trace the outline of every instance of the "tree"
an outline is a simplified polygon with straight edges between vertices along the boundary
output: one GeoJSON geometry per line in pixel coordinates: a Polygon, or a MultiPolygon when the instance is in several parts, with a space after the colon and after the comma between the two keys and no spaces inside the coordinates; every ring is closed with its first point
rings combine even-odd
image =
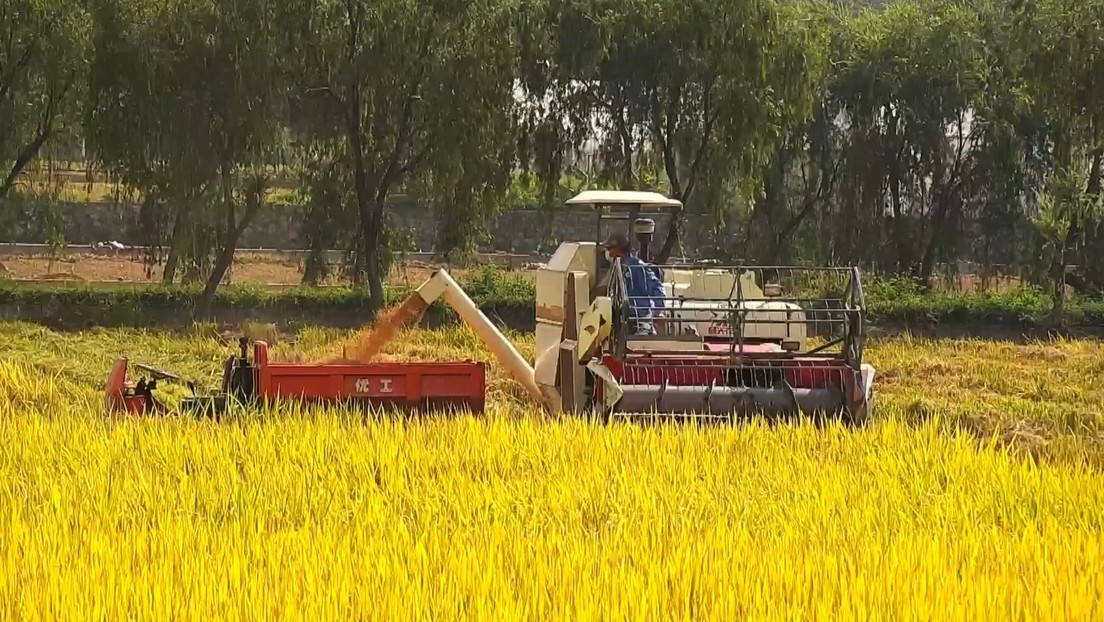
{"type": "Polygon", "coordinates": [[[1071,250],[1071,232],[1083,227],[1085,223],[1098,218],[1101,211],[1101,198],[1099,192],[1094,193],[1086,184],[1091,173],[1086,171],[1085,161],[1083,157],[1080,161],[1074,160],[1069,167],[1059,169],[1049,176],[1047,186],[1040,191],[1038,198],[1038,210],[1032,219],[1046,243],[1051,267],[1051,293],[1053,304],[1050,320],[1054,323],[1059,323],[1064,315],[1066,292],[1066,271],[1071,250]]]}
{"type": "MultiPolygon", "coordinates": [[[[442,0],[434,3],[409,0],[292,0],[285,5],[284,21],[289,37],[288,58],[298,59],[295,70],[298,95],[304,102],[308,138],[328,145],[322,154],[336,169],[329,179],[344,186],[335,195],[349,197],[355,211],[356,235],[351,239],[356,283],[367,282],[374,305],[383,303],[383,275],[390,259],[386,233],[387,200],[393,191],[419,180],[444,219],[442,247],[454,246],[474,229],[504,193],[513,160],[517,63],[511,3],[495,0],[442,0]]],[[[343,221],[341,210],[320,209],[315,214],[335,224],[343,221]]]]}
{"type": "Polygon", "coordinates": [[[274,2],[270,0],[219,0],[212,2],[174,0],[152,3],[129,0],[106,0],[97,10],[97,51],[93,71],[89,126],[97,160],[143,197],[143,226],[158,240],[165,229],[170,230],[164,280],[171,283],[183,267],[186,280],[203,279],[206,283],[196,314],[208,315],[218,286],[231,266],[239,238],[265,202],[272,158],[280,143],[285,99],[274,33],[274,2]]]}
{"type": "Polygon", "coordinates": [[[4,0],[0,5],[0,200],[8,195],[25,169],[50,139],[75,118],[81,87],[86,76],[89,44],[89,19],[83,3],[71,0],[4,0]]]}
{"type": "MultiPolygon", "coordinates": [[[[779,138],[778,125],[794,108],[810,104],[794,84],[805,82],[800,57],[789,57],[793,64],[777,62],[776,54],[786,47],[774,3],[757,0],[734,0],[677,2],[668,0],[548,0],[545,17],[550,33],[531,55],[534,79],[527,80],[532,100],[553,99],[542,129],[553,125],[560,147],[577,146],[592,124],[603,143],[607,168],[622,187],[639,186],[640,174],[634,160],[654,153],[672,195],[688,206],[696,199],[696,191],[707,183],[720,186],[722,176],[749,175],[759,167],[779,138]],[[561,116],[560,126],[555,125],[554,115],[561,116]]],[[[678,245],[681,213],[673,218],[655,260],[666,261],[678,245]]]]}
{"type": "Polygon", "coordinates": [[[889,259],[895,271],[910,273],[926,288],[941,250],[952,248],[954,225],[963,217],[962,189],[969,158],[977,151],[986,123],[978,106],[985,88],[988,68],[993,64],[978,36],[978,13],[946,0],[895,3],[882,12],[864,12],[849,22],[849,46],[836,87],[839,117],[849,135],[841,190],[851,201],[839,205],[841,230],[837,235],[854,237],[849,255],[868,259],[884,245],[866,235],[855,235],[860,222],[886,222],[885,245],[893,251],[889,259]]]}
{"type": "MultiPolygon", "coordinates": [[[[1023,71],[1027,89],[1048,132],[1050,170],[1044,196],[1048,199],[1043,207],[1043,229],[1056,247],[1051,272],[1055,296],[1055,315],[1060,314],[1063,305],[1068,259],[1094,231],[1100,220],[1099,206],[1104,175],[1104,0],[1029,0],[1018,3],[1015,32],[1021,41],[1027,42],[1027,51],[1023,58],[1023,71]]],[[[1103,263],[1098,248],[1082,257],[1089,263],[1099,265],[1103,263]]]]}
{"type": "Polygon", "coordinates": [[[770,76],[776,92],[787,94],[788,105],[776,113],[776,135],[770,143],[770,153],[754,176],[753,208],[746,230],[743,248],[745,256],[758,256],[771,265],[790,261],[790,247],[802,227],[818,208],[825,208],[838,181],[842,158],[839,142],[842,133],[836,122],[833,98],[836,77],[829,62],[844,29],[844,12],[834,5],[814,1],[782,5],[779,9],[784,30],[771,57],[770,76]]]}

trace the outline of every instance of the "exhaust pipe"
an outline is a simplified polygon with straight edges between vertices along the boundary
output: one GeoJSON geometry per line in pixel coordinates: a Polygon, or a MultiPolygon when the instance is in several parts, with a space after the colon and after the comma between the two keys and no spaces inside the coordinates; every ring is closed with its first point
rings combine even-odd
{"type": "Polygon", "coordinates": [[[655,223],[652,219],[644,218],[638,218],[633,222],[632,231],[636,236],[639,250],[638,255],[641,260],[646,262],[650,262],[650,244],[655,232],[655,223]]]}

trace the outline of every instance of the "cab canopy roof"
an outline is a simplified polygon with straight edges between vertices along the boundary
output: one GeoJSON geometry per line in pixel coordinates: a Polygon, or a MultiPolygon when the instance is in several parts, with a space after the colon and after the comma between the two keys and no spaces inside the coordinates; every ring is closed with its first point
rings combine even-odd
{"type": "Polygon", "coordinates": [[[571,206],[590,206],[598,208],[602,207],[615,206],[659,208],[669,208],[673,209],[681,207],[682,203],[676,199],[670,198],[656,192],[593,190],[595,191],[585,191],[566,201],[565,204],[571,206]]]}

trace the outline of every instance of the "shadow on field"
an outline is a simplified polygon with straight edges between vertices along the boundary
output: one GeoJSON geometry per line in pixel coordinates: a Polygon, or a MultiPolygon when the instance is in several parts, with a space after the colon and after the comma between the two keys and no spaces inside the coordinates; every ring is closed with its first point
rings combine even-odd
{"type": "Polygon", "coordinates": [[[1012,326],[995,323],[913,323],[898,321],[883,321],[868,325],[864,330],[866,337],[876,339],[909,336],[922,339],[985,340],[1022,345],[1058,338],[1086,340],[1104,340],[1104,326],[1078,326],[1058,331],[1035,325],[1012,326]]]}
{"type": "Polygon", "coordinates": [[[1097,472],[1104,472],[1104,430],[1101,426],[1100,415],[1086,412],[1051,420],[1042,420],[1016,416],[1009,413],[992,412],[975,414],[949,414],[937,411],[921,401],[916,401],[905,407],[904,418],[909,425],[918,427],[932,423],[946,427],[949,432],[962,431],[974,438],[979,448],[992,445],[1038,466],[1049,465],[1081,466],[1097,472]]]}

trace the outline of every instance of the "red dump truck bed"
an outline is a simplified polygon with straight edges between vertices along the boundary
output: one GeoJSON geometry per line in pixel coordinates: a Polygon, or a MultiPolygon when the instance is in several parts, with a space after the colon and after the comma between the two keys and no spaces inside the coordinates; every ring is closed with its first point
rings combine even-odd
{"type": "Polygon", "coordinates": [[[269,362],[266,343],[254,342],[254,364],[256,368],[256,398],[301,399],[307,401],[362,400],[377,405],[407,409],[461,408],[480,414],[485,409],[486,363],[476,361],[428,362],[335,363],[329,364],[269,362]]]}

